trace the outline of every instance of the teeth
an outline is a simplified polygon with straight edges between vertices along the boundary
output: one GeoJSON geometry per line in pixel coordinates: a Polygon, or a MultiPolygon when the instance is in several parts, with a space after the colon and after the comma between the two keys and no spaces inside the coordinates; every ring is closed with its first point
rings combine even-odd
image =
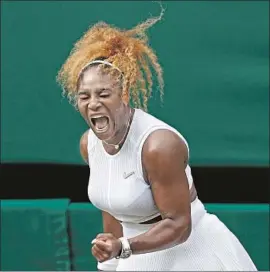
{"type": "Polygon", "coordinates": [[[96,116],[92,117],[92,119],[96,119],[99,118],[104,117],[106,116],[98,115],[100,116],[96,116]]]}
{"type": "Polygon", "coordinates": [[[95,129],[99,132],[102,132],[107,130],[108,125],[106,126],[105,127],[101,129],[97,129],[97,128],[95,129]]]}

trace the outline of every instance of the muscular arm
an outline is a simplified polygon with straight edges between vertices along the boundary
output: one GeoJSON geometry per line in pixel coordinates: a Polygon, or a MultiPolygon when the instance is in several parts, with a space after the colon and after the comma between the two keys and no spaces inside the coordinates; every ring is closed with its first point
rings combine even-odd
{"type": "Polygon", "coordinates": [[[156,224],[148,231],[138,236],[134,237],[129,240],[133,254],[141,254],[160,250],[185,242],[188,238],[191,232],[191,226],[190,195],[187,178],[185,173],[185,169],[188,158],[188,151],[186,145],[177,135],[170,131],[166,130],[158,130],[151,134],[145,143],[142,154],[142,161],[147,174],[148,181],[150,182],[153,195],[156,204],[159,209],[162,216],[162,220],[156,224]]]}

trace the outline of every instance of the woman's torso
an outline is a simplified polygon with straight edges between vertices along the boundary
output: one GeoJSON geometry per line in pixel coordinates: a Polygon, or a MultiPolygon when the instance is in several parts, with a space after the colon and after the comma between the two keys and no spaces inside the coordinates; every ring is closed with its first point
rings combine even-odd
{"type": "MultiPolygon", "coordinates": [[[[90,176],[88,190],[88,194],[91,202],[98,208],[108,212],[120,221],[126,222],[137,223],[148,221],[160,215],[156,206],[152,195],[151,188],[144,179],[143,169],[141,161],[141,154],[143,145],[148,136],[154,131],[158,129],[167,129],[176,133],[186,144],[188,149],[188,144],[181,134],[173,128],[160,120],[136,108],[133,118],[127,137],[120,151],[114,155],[110,155],[105,151],[101,141],[96,137],[92,131],[89,131],[88,140],[88,156],[90,171],[90,176]]],[[[187,165],[185,170],[189,184],[189,188],[193,187],[193,180],[190,167],[187,165]]]]}

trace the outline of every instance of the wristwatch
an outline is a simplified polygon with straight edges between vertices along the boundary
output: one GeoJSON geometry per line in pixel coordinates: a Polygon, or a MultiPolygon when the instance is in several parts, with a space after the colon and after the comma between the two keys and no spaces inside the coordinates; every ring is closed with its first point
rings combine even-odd
{"type": "Polygon", "coordinates": [[[119,241],[121,242],[122,246],[121,252],[119,256],[116,257],[116,259],[121,259],[119,258],[124,259],[129,258],[132,254],[132,249],[131,251],[130,245],[128,239],[127,239],[123,237],[119,238],[119,241]]]}

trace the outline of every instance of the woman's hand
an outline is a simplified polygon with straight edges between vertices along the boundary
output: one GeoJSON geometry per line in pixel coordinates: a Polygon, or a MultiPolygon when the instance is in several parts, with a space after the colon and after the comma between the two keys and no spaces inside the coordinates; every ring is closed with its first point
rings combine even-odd
{"type": "Polygon", "coordinates": [[[97,236],[92,242],[92,252],[93,256],[97,259],[97,261],[102,263],[103,262],[116,257],[120,255],[122,249],[122,245],[120,241],[111,234],[109,233],[104,233],[97,235],[97,236]]]}

